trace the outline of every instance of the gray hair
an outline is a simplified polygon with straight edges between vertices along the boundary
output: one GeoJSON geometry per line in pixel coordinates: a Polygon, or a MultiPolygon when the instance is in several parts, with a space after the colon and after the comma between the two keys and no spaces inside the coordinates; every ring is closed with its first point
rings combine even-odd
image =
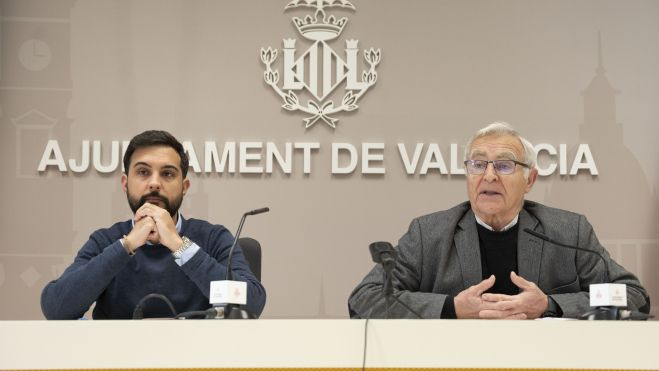
{"type": "Polygon", "coordinates": [[[524,175],[527,179],[530,171],[530,169],[536,168],[537,162],[537,155],[532,144],[518,133],[511,125],[505,122],[497,122],[492,123],[476,132],[468,141],[465,148],[464,159],[469,160],[471,155],[473,142],[477,139],[489,136],[501,136],[508,135],[513,136],[519,139],[524,149],[524,158],[518,160],[529,165],[530,168],[524,168],[524,175]]]}

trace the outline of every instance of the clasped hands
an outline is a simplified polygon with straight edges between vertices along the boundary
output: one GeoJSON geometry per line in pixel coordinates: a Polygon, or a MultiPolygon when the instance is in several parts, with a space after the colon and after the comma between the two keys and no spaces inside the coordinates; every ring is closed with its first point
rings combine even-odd
{"type": "Polygon", "coordinates": [[[548,305],[548,297],[532,282],[526,280],[515,273],[511,272],[510,277],[512,282],[520,288],[520,293],[516,295],[511,295],[488,293],[484,293],[495,284],[495,276],[493,275],[477,284],[464,290],[457,295],[454,300],[455,311],[458,318],[510,319],[534,319],[540,317],[545,311],[548,305]]]}
{"type": "Polygon", "coordinates": [[[131,250],[133,251],[142,246],[148,241],[154,244],[160,243],[172,251],[176,250],[181,246],[183,242],[177,231],[174,220],[166,210],[150,203],[145,203],[136,212],[133,220],[134,224],[130,233],[125,237],[125,241],[131,250]]]}

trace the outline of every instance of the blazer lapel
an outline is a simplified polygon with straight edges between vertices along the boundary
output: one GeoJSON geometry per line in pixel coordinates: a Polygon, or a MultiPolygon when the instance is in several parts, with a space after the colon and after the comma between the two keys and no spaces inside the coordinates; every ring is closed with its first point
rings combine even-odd
{"type": "Polygon", "coordinates": [[[475,217],[473,211],[469,210],[463,217],[458,224],[458,228],[454,236],[454,240],[462,272],[465,289],[482,281],[482,273],[480,252],[478,234],[475,217]]]}
{"type": "Polygon", "coordinates": [[[524,209],[522,209],[519,215],[518,250],[518,274],[523,278],[538,284],[540,271],[543,245],[542,240],[528,233],[524,232],[525,227],[535,231],[539,226],[538,220],[524,209]]]}

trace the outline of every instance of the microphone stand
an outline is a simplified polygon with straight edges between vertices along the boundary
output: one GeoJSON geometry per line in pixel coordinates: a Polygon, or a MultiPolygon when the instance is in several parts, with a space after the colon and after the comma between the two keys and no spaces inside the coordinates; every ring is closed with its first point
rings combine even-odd
{"type": "MultiPolygon", "coordinates": [[[[230,249],[228,254],[227,267],[226,280],[229,281],[233,280],[232,265],[232,259],[234,250],[236,246],[244,224],[246,217],[250,215],[254,215],[270,211],[269,207],[258,209],[244,213],[240,221],[234,241],[230,249]]],[[[227,303],[224,309],[224,318],[229,319],[256,319],[256,316],[241,305],[227,303]]]]}
{"type": "Polygon", "coordinates": [[[579,319],[586,320],[617,320],[621,319],[620,310],[618,307],[610,306],[600,306],[581,315],[579,319]]]}
{"type": "Polygon", "coordinates": [[[390,309],[394,302],[399,304],[405,308],[411,313],[415,315],[419,319],[423,319],[423,317],[413,309],[404,302],[394,295],[393,285],[392,281],[393,277],[393,261],[391,265],[387,270],[385,265],[385,276],[383,288],[383,295],[385,299],[386,310],[385,315],[385,319],[390,319],[390,309]]]}
{"type": "Polygon", "coordinates": [[[382,291],[385,301],[385,318],[390,319],[390,309],[394,301],[401,305],[421,320],[423,317],[396,296],[394,295],[393,280],[393,270],[394,270],[397,258],[397,252],[389,242],[374,242],[369,245],[369,251],[374,262],[382,265],[384,274],[384,279],[382,291]]]}
{"type": "Polygon", "coordinates": [[[383,293],[385,300],[386,309],[385,314],[385,319],[390,319],[390,309],[393,303],[392,300],[394,298],[393,293],[392,273],[393,267],[393,261],[389,261],[391,262],[383,263],[384,271],[384,276],[383,293]]]}

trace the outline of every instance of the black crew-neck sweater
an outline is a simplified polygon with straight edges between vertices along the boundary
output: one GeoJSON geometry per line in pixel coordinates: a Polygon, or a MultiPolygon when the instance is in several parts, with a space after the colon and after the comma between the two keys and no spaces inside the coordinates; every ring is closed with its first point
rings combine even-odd
{"type": "Polygon", "coordinates": [[[517,252],[518,232],[518,224],[507,230],[502,232],[492,231],[478,224],[477,224],[481,257],[482,276],[483,280],[494,274],[496,278],[495,285],[486,292],[514,295],[519,293],[518,287],[511,282],[510,277],[510,271],[518,272],[517,252]]]}

